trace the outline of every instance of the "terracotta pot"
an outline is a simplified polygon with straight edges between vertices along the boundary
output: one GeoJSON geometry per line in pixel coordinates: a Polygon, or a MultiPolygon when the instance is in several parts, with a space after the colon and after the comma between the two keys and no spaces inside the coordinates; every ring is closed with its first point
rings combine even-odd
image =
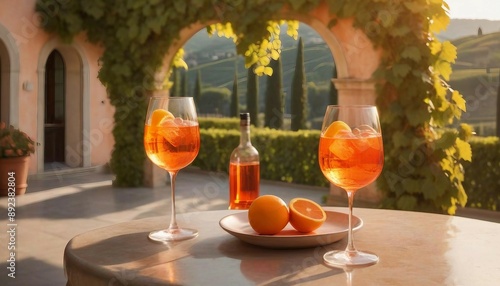
{"type": "Polygon", "coordinates": [[[14,183],[15,191],[15,195],[23,195],[26,191],[27,185],[27,181],[29,166],[29,155],[24,157],[0,158],[0,196],[7,196],[9,189],[9,181],[14,183]]]}

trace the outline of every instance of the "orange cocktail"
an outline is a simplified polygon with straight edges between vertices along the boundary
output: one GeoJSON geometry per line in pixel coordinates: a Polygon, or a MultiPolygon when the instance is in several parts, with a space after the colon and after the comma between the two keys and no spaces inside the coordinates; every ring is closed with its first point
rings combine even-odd
{"type": "Polygon", "coordinates": [[[319,146],[319,163],[322,171],[329,181],[338,186],[346,190],[355,191],[371,183],[378,177],[382,170],[384,157],[382,145],[382,137],[380,133],[367,131],[358,134],[348,131],[338,132],[334,137],[329,137],[321,136],[319,146]]]}
{"type": "Polygon", "coordinates": [[[166,170],[171,171],[179,170],[189,165],[196,157],[199,151],[200,143],[199,126],[197,122],[185,120],[180,120],[180,118],[165,120],[156,126],[145,125],[144,143],[145,149],[148,156],[156,165],[166,170]]]}
{"type": "Polygon", "coordinates": [[[331,267],[346,268],[368,266],[378,263],[379,258],[376,254],[366,251],[360,251],[355,248],[353,240],[353,230],[352,219],[354,196],[357,191],[375,181],[382,171],[384,160],[383,144],[378,112],[376,106],[364,105],[329,105],[326,110],[323,122],[320,138],[318,156],[320,168],[327,179],[333,184],[345,190],[348,198],[349,220],[347,245],[345,250],[334,250],[326,252],[323,257],[324,263],[331,267]]]}

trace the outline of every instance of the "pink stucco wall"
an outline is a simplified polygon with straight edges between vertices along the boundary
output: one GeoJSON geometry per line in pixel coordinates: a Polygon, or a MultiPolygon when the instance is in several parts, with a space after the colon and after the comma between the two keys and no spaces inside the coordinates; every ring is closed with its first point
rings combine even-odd
{"type": "MultiPolygon", "coordinates": [[[[36,141],[40,143],[40,130],[41,123],[38,116],[42,107],[39,103],[44,94],[40,92],[40,85],[45,84],[39,82],[40,75],[39,64],[47,60],[44,51],[50,43],[59,42],[56,36],[47,34],[40,27],[40,17],[34,11],[36,0],[10,1],[0,0],[0,26],[8,30],[9,34],[15,41],[14,51],[19,62],[19,77],[17,98],[19,103],[11,113],[18,113],[18,127],[30,135],[36,141]],[[23,83],[29,83],[34,87],[30,91],[23,89],[23,83]]],[[[82,137],[80,144],[74,148],[78,152],[91,151],[88,160],[91,166],[105,165],[109,160],[114,141],[111,132],[113,124],[113,108],[108,101],[106,91],[104,87],[97,78],[98,72],[98,60],[102,52],[102,48],[91,44],[86,41],[85,35],[79,35],[70,46],[77,50],[84,63],[80,72],[85,73],[89,82],[81,81],[82,86],[75,89],[85,89],[87,95],[86,102],[88,102],[87,113],[81,115],[87,118],[88,131],[82,137]]],[[[43,162],[36,154],[31,157],[30,173],[36,173],[43,162]]],[[[58,12],[57,7],[49,7],[48,16],[58,12]]],[[[66,114],[66,120],[72,120],[72,114],[66,114]]],[[[43,146],[37,146],[37,152],[43,152],[43,146]]]]}

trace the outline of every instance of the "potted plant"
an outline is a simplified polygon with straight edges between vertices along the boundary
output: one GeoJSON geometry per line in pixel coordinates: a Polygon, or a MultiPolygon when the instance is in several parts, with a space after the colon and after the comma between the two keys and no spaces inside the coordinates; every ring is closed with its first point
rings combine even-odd
{"type": "Polygon", "coordinates": [[[11,126],[7,126],[3,121],[0,124],[0,196],[11,196],[15,192],[16,195],[24,194],[26,190],[30,155],[35,152],[35,143],[27,134],[11,126]]]}

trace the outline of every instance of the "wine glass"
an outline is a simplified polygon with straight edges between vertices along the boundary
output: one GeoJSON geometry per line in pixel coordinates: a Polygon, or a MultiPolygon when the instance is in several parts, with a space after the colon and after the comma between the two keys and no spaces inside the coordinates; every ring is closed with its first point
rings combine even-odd
{"type": "Polygon", "coordinates": [[[326,110],[323,122],[319,146],[319,165],[326,178],[333,184],[347,191],[349,211],[348,244],[345,250],[336,250],[325,253],[324,260],[327,265],[340,268],[366,266],[377,263],[379,259],[376,254],[356,250],[353,242],[352,227],[352,217],[354,194],[360,189],[375,181],[382,171],[384,159],[383,145],[378,113],[376,106],[362,105],[339,106],[329,105],[326,110]]]}
{"type": "Polygon", "coordinates": [[[158,166],[166,170],[170,174],[171,190],[171,218],[169,228],[151,232],[148,237],[153,241],[165,242],[189,239],[197,236],[199,231],[187,228],[181,228],[177,225],[175,203],[175,182],[176,176],[179,170],[189,165],[196,157],[199,151],[200,145],[200,136],[196,110],[193,97],[180,97],[154,96],[150,98],[145,124],[144,137],[144,144],[147,155],[152,162],[158,166]]]}

